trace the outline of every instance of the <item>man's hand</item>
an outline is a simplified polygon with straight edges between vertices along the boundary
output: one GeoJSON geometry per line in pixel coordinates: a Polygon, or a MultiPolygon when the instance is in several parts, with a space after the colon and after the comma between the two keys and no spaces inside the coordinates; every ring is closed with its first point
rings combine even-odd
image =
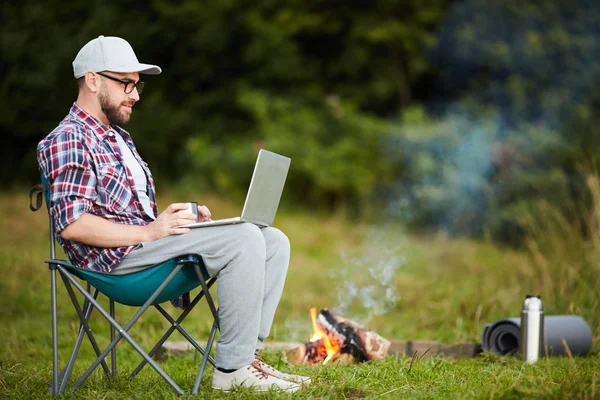
{"type": "MultiPolygon", "coordinates": [[[[179,226],[196,222],[196,216],[188,211],[188,206],[183,203],[173,203],[151,223],[144,226],[115,223],[89,213],[84,214],[64,229],[60,234],[63,239],[75,241],[98,247],[108,247],[135,246],[142,242],[148,242],[160,239],[167,236],[188,233],[190,228],[176,228],[179,226]]],[[[206,206],[198,206],[198,220],[203,221],[209,221],[211,214],[206,206]]]]}
{"type": "Polygon", "coordinates": [[[212,220],[211,219],[211,214],[209,209],[204,205],[200,206],[198,206],[198,218],[200,222],[204,222],[212,220]]]}
{"type": "MultiPolygon", "coordinates": [[[[178,228],[178,226],[184,225],[196,222],[196,216],[192,213],[188,211],[188,206],[184,203],[173,203],[157,217],[155,221],[146,226],[145,225],[147,236],[146,241],[153,241],[172,235],[177,235],[186,233],[191,230],[188,228],[178,228]]],[[[199,206],[198,209],[199,219],[205,220],[207,213],[210,220],[210,213],[205,206],[199,206]]]]}

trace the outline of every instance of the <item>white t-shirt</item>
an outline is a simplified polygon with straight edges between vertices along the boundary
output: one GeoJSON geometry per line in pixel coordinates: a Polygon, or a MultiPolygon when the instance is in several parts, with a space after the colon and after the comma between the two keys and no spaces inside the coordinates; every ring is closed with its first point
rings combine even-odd
{"type": "Polygon", "coordinates": [[[143,208],[147,215],[155,219],[154,213],[150,203],[150,201],[147,190],[147,179],[144,171],[139,163],[133,154],[131,150],[122,137],[117,131],[115,135],[126,165],[132,173],[135,184],[135,188],[143,208]]]}

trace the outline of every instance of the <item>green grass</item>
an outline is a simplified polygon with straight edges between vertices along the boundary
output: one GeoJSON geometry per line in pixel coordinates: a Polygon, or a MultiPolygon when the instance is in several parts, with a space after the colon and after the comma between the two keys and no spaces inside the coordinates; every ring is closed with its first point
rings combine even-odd
{"type": "MultiPolygon", "coordinates": [[[[269,397],[322,398],[596,398],[600,390],[600,299],[597,289],[600,285],[595,243],[578,237],[557,218],[564,230],[531,242],[528,253],[501,249],[492,244],[450,239],[443,235],[416,237],[408,235],[399,227],[387,224],[373,226],[365,223],[351,224],[339,216],[316,216],[302,212],[286,212],[278,216],[277,226],[287,233],[292,243],[292,259],[285,289],[270,338],[275,341],[305,341],[310,333],[309,306],[343,310],[343,315],[358,320],[388,339],[426,339],[444,342],[479,342],[484,325],[500,318],[518,316],[524,295],[531,292],[542,293],[546,314],[579,314],[591,325],[594,336],[594,348],[587,357],[545,359],[531,367],[514,358],[488,354],[472,359],[390,357],[382,362],[357,365],[293,366],[285,365],[279,352],[267,352],[266,360],[282,370],[312,376],[313,385],[293,395],[269,393],[269,397]],[[362,297],[351,295],[356,288],[365,290],[362,297]],[[390,285],[380,284],[388,276],[390,285]]],[[[51,357],[49,272],[42,260],[48,259],[47,218],[46,212],[30,213],[25,195],[8,194],[0,196],[0,272],[3,277],[0,281],[0,398],[50,398],[47,385],[51,378],[51,357]]],[[[127,375],[141,358],[124,343],[119,344],[119,377],[109,380],[98,370],[74,393],[65,393],[64,398],[106,399],[179,398],[177,394],[147,366],[135,380],[128,380],[127,375]]],[[[60,366],[65,364],[79,326],[63,288],[59,292],[60,366]]],[[[194,355],[168,359],[160,364],[187,392],[192,388],[199,361],[194,355]]],[[[152,310],[143,317],[130,333],[147,350],[169,325],[152,310]]],[[[204,307],[186,319],[185,328],[200,339],[206,339],[210,328],[204,307]]],[[[209,387],[211,368],[202,381],[199,398],[266,398],[248,391],[241,391],[232,396],[212,391],[209,387]]],[[[203,198],[216,217],[233,215],[238,206],[213,197],[203,198]]],[[[83,372],[95,358],[90,345],[82,347],[74,375],[83,372]]],[[[108,327],[97,318],[91,324],[101,346],[108,344],[108,327]]],[[[125,322],[135,309],[118,305],[117,320],[125,322]]],[[[174,199],[164,196],[159,203],[165,205],[174,199]]],[[[548,226],[540,226],[534,232],[548,232],[548,226]]]]}

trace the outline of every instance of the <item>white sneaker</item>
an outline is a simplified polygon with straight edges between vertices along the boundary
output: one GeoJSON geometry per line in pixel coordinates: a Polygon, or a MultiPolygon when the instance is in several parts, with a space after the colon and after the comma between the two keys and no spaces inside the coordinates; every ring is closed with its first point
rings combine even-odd
{"type": "Polygon", "coordinates": [[[310,377],[298,375],[284,373],[276,369],[265,362],[260,356],[256,355],[255,358],[255,362],[258,362],[261,368],[269,374],[279,379],[299,384],[306,386],[310,385],[311,381],[310,377]]]}
{"type": "Polygon", "coordinates": [[[238,387],[252,388],[257,391],[262,392],[272,389],[293,392],[301,388],[299,384],[280,379],[265,371],[256,359],[249,365],[230,373],[225,373],[215,369],[212,378],[212,388],[221,390],[228,392],[238,387]]]}

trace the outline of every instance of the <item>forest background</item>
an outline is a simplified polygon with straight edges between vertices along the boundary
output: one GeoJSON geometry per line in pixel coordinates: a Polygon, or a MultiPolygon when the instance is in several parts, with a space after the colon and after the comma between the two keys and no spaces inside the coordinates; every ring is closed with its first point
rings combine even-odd
{"type": "Polygon", "coordinates": [[[97,35],[122,36],[132,44],[140,60],[162,66],[162,75],[143,77],[147,85],[128,128],[157,179],[159,189],[179,186],[243,199],[258,147],[288,155],[293,161],[283,201],[285,207],[300,207],[327,213],[341,210],[352,218],[370,217],[394,220],[419,231],[436,230],[521,246],[525,230],[519,215],[538,211],[539,199],[565,212],[574,223],[583,220],[592,200],[586,187],[586,174],[595,169],[600,147],[596,110],[600,101],[600,48],[597,41],[600,25],[600,5],[592,0],[516,3],[504,0],[422,1],[410,0],[344,1],[153,1],[142,3],[131,1],[51,2],[8,1],[1,5],[0,96],[0,183],[4,189],[27,188],[38,181],[35,145],[59,123],[76,97],[77,84],[72,76],[72,59],[82,46],[97,35]]]}
{"type": "MultiPolygon", "coordinates": [[[[272,334],[273,341],[306,340],[311,330],[307,306],[330,307],[391,339],[479,342],[485,323],[518,314],[526,293],[541,294],[546,315],[579,314],[591,327],[594,345],[587,357],[551,358],[528,370],[516,358],[481,357],[457,362],[390,357],[382,364],[369,364],[350,369],[303,369],[315,382],[302,398],[377,397],[399,398],[597,397],[600,326],[600,127],[600,2],[589,0],[548,0],[533,3],[502,0],[243,1],[91,0],[86,2],[9,0],[0,4],[0,260],[0,311],[0,338],[0,398],[46,397],[50,375],[49,283],[41,263],[48,255],[47,220],[43,212],[31,213],[27,207],[27,190],[39,181],[35,145],[65,117],[78,92],[71,64],[80,47],[98,35],[126,37],[141,61],[162,66],[161,76],[142,76],[147,85],[127,127],[156,178],[160,210],[173,201],[203,200],[217,216],[231,217],[243,200],[258,148],[264,147],[293,159],[276,223],[289,236],[294,252],[272,334]]],[[[136,385],[124,378],[115,384],[99,379],[71,396],[96,399],[100,390],[109,398],[135,397],[139,389],[156,390],[156,377],[150,374],[136,385]]],[[[139,333],[143,344],[151,344],[164,326],[150,317],[139,333]]],[[[195,367],[171,360],[179,381],[192,382],[195,367]]],[[[211,326],[201,314],[190,316],[196,334],[207,336],[211,326]]],[[[61,323],[61,333],[75,335],[76,325],[61,323]]],[[[122,356],[123,365],[137,363],[133,354],[122,356]]],[[[172,398],[170,388],[161,388],[158,397],[172,398]]],[[[202,394],[213,397],[206,376],[202,394]]],[[[95,359],[90,348],[81,365],[95,359]]],[[[70,350],[68,341],[61,341],[61,352],[70,350]]]]}

